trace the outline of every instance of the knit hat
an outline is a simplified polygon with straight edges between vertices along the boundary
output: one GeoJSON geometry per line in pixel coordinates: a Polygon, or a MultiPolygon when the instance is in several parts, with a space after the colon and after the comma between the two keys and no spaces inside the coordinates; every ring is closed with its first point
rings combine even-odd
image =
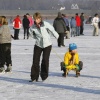
{"type": "Polygon", "coordinates": [[[77,49],[77,45],[75,43],[71,43],[70,45],[69,43],[69,50],[72,50],[77,49]]]}
{"type": "Polygon", "coordinates": [[[61,12],[58,12],[58,18],[62,18],[62,16],[61,12]]]}

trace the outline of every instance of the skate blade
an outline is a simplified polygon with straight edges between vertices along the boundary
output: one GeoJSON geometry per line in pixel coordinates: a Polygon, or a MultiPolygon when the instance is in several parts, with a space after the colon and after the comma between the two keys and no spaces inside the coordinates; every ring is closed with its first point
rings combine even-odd
{"type": "Polygon", "coordinates": [[[12,73],[12,71],[8,72],[4,72],[7,73],[12,73]]]}

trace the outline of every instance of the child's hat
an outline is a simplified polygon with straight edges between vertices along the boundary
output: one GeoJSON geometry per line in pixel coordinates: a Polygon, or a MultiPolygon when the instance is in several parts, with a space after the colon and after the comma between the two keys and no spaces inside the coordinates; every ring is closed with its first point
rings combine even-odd
{"type": "Polygon", "coordinates": [[[77,49],[77,45],[75,43],[71,43],[70,45],[69,43],[69,50],[72,50],[77,49]]]}

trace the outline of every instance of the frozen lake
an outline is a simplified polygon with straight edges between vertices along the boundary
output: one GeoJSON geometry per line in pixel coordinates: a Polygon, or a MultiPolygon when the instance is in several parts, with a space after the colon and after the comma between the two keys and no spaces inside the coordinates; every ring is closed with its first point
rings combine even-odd
{"type": "MultiPolygon", "coordinates": [[[[28,39],[24,40],[23,37],[23,31],[21,28],[19,36],[20,40],[12,40],[12,59],[13,67],[12,65],[13,70],[12,73],[2,74],[0,74],[0,100],[100,100],[100,36],[92,36],[93,27],[89,25],[85,25],[84,36],[74,37],[69,38],[71,39],[65,39],[65,43],[66,47],[57,48],[57,41],[56,39],[52,37],[53,46],[51,54],[50,59],[49,76],[47,80],[43,82],[42,82],[40,77],[38,82],[29,83],[30,77],[30,73],[32,62],[33,53],[33,49],[35,41],[31,37],[27,40],[28,39]],[[61,59],[63,60],[64,55],[68,48],[69,43],[73,43],[73,42],[77,44],[78,48],[79,55],[84,64],[83,69],[81,72],[81,76],[77,78],[76,79],[75,74],[72,70],[66,78],[62,77],[62,72],[60,69],[60,65],[61,59]],[[61,58],[60,60],[56,53],[57,53],[61,58]]],[[[13,34],[13,30],[11,26],[10,26],[12,34],[13,34]]]]}

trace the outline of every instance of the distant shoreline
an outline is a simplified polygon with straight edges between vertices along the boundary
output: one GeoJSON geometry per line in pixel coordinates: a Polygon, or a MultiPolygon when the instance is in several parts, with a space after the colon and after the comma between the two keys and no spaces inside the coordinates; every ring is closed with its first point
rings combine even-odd
{"type": "MultiPolygon", "coordinates": [[[[79,10],[75,9],[77,10],[62,10],[64,11],[56,10],[0,10],[0,15],[2,16],[3,15],[9,17],[15,17],[16,15],[20,15],[21,17],[27,13],[28,13],[32,16],[35,12],[40,12],[42,14],[43,18],[47,18],[50,19],[50,18],[54,18],[58,15],[57,14],[59,11],[65,14],[70,17],[73,16],[75,16],[76,12],[77,13],[81,14],[82,12],[85,13],[85,17],[93,15],[96,13],[97,13],[97,11],[93,10],[95,11],[91,10],[93,11],[89,10],[83,10],[77,9],[79,10]]],[[[100,13],[100,9],[98,12],[99,13],[100,13]]]]}

